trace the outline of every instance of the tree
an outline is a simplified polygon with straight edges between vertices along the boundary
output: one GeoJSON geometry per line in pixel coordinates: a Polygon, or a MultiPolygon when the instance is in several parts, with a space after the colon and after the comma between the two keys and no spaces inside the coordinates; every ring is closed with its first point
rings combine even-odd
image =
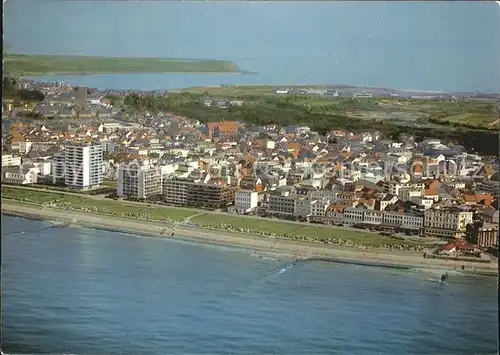
{"type": "Polygon", "coordinates": [[[22,89],[17,92],[17,94],[21,100],[26,101],[36,101],[40,102],[44,100],[45,96],[41,91],[37,90],[30,90],[22,89]]]}
{"type": "Polygon", "coordinates": [[[2,82],[2,96],[5,98],[14,98],[17,91],[17,81],[14,77],[10,76],[4,76],[2,82]]]}
{"type": "Polygon", "coordinates": [[[2,84],[2,94],[4,98],[12,99],[22,101],[31,101],[40,102],[44,100],[45,98],[44,94],[40,91],[36,90],[18,89],[18,82],[16,78],[11,76],[3,77],[2,84]]]}
{"type": "Polygon", "coordinates": [[[109,95],[105,95],[104,98],[106,100],[108,100],[111,106],[116,106],[119,102],[120,100],[118,96],[117,95],[107,94],[109,95]]]}

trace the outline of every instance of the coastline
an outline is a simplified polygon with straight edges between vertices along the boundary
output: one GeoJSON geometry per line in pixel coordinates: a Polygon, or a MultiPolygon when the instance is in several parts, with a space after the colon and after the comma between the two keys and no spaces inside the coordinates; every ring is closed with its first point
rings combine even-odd
{"type": "Polygon", "coordinates": [[[118,74],[163,73],[205,73],[244,74],[244,70],[240,69],[237,64],[230,60],[210,59],[167,58],[155,57],[120,57],[73,55],[51,55],[8,53],[4,53],[4,62],[5,72],[23,77],[38,76],[72,75],[79,76],[111,74],[118,74]]]}
{"type": "Polygon", "coordinates": [[[65,76],[87,76],[110,75],[121,75],[154,74],[203,74],[226,75],[249,75],[255,73],[247,73],[243,71],[152,71],[148,72],[140,71],[113,72],[112,72],[104,71],[106,72],[58,72],[36,73],[22,73],[18,75],[23,78],[40,77],[65,76]]]}
{"type": "Polygon", "coordinates": [[[419,252],[389,251],[377,249],[358,249],[328,244],[298,241],[281,238],[264,237],[219,230],[212,230],[193,227],[132,219],[47,208],[41,208],[19,203],[2,202],[2,214],[38,220],[55,221],[88,228],[153,237],[211,245],[227,246],[252,251],[276,254],[288,258],[298,258],[313,261],[333,262],[376,267],[382,267],[400,269],[419,269],[424,271],[451,270],[467,275],[498,276],[497,264],[493,262],[488,264],[465,265],[465,271],[460,270],[463,262],[435,259],[427,259],[419,252]]]}

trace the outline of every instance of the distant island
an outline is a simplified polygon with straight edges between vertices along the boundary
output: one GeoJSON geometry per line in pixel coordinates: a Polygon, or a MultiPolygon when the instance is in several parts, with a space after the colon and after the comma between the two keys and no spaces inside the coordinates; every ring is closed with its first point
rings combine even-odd
{"type": "Polygon", "coordinates": [[[107,57],[64,55],[37,55],[13,54],[5,53],[3,60],[4,73],[11,75],[25,76],[48,75],[97,74],[130,73],[243,73],[236,64],[230,61],[207,59],[152,58],[142,57],[107,57]]]}

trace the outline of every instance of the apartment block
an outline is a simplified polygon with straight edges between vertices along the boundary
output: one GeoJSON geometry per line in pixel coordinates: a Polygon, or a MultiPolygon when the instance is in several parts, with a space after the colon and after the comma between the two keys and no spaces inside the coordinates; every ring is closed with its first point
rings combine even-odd
{"type": "Polygon", "coordinates": [[[471,243],[476,244],[481,247],[487,247],[494,246],[498,245],[498,239],[499,235],[498,224],[484,223],[481,225],[475,224],[471,224],[467,225],[466,230],[466,237],[471,243]]]}
{"type": "Polygon", "coordinates": [[[19,156],[11,154],[2,154],[2,167],[16,166],[20,166],[21,164],[21,156],[19,156]]]}
{"type": "Polygon", "coordinates": [[[163,193],[165,200],[168,203],[179,205],[186,205],[199,208],[222,209],[233,204],[235,200],[236,187],[231,185],[222,184],[200,183],[195,183],[194,181],[186,179],[167,179],[163,185],[164,188],[163,193]]]}
{"type": "Polygon", "coordinates": [[[95,187],[99,187],[102,183],[103,167],[103,146],[98,143],[91,143],[87,144],[82,144],[66,145],[64,151],[64,180],[67,187],[79,189],[86,189],[95,187]]]}
{"type": "Polygon", "coordinates": [[[164,176],[162,186],[162,193],[164,197],[166,202],[170,204],[188,206],[188,192],[189,184],[185,180],[169,179],[164,176]]]}
{"type": "Polygon", "coordinates": [[[120,165],[118,169],[117,188],[117,192],[118,196],[136,199],[146,199],[152,196],[162,194],[162,179],[161,168],[147,165],[141,166],[120,165]]]}
{"type": "Polygon", "coordinates": [[[268,204],[268,212],[272,214],[293,215],[295,211],[295,196],[287,192],[283,192],[279,191],[281,192],[276,192],[272,193],[269,197],[268,204]]]}
{"type": "Polygon", "coordinates": [[[455,207],[449,207],[447,208],[433,208],[429,209],[424,212],[424,233],[429,236],[442,237],[461,237],[465,236],[466,226],[473,221],[473,214],[471,211],[465,210],[455,207]]]}
{"type": "Polygon", "coordinates": [[[56,153],[53,157],[51,169],[52,177],[52,183],[55,184],[64,184],[66,171],[65,160],[64,153],[56,153]]]}

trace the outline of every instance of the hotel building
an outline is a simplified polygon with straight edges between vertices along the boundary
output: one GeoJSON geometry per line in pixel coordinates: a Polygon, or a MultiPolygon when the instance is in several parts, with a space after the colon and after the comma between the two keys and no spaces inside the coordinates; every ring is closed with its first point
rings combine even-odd
{"type": "Polygon", "coordinates": [[[152,196],[162,194],[162,179],[161,168],[147,165],[140,166],[120,165],[118,169],[117,188],[117,195],[120,197],[124,197],[136,199],[146,199],[152,196]]]}
{"type": "Polygon", "coordinates": [[[454,238],[455,237],[461,237],[465,236],[466,229],[467,225],[473,221],[473,212],[455,207],[435,208],[427,209],[424,213],[424,233],[429,236],[454,238]]]}

